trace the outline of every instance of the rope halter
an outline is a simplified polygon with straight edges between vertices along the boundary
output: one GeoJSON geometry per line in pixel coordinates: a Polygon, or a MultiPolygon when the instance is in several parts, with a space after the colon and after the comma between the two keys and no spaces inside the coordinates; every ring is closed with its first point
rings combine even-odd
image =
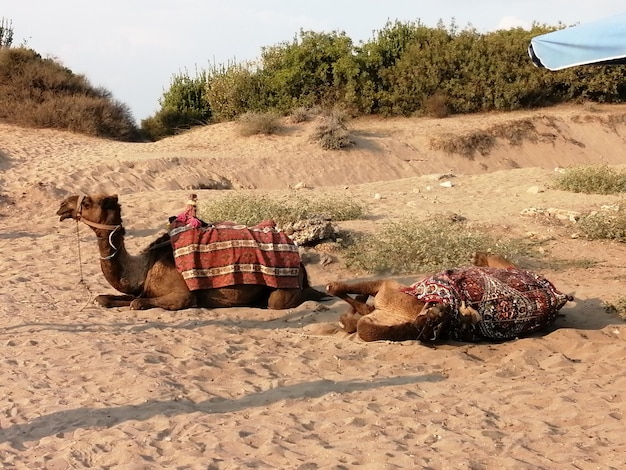
{"type": "Polygon", "coordinates": [[[118,252],[119,248],[114,245],[112,241],[112,237],[118,230],[122,228],[122,224],[114,225],[106,224],[102,224],[94,222],[82,217],[82,205],[84,200],[86,196],[82,194],[78,196],[76,210],[75,209],[76,214],[75,218],[77,222],[80,221],[89,226],[93,228],[99,229],[106,230],[110,231],[108,238],[109,246],[114,249],[113,253],[105,257],[100,256],[100,260],[109,260],[113,258],[118,252]]]}

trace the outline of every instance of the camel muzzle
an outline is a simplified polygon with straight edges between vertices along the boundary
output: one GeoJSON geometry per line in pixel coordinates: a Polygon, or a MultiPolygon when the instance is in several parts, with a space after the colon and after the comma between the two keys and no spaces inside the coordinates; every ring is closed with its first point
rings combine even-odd
{"type": "Polygon", "coordinates": [[[76,214],[73,208],[69,208],[64,205],[57,211],[56,215],[60,216],[59,220],[61,221],[65,220],[69,218],[73,219],[76,218],[76,214]]]}

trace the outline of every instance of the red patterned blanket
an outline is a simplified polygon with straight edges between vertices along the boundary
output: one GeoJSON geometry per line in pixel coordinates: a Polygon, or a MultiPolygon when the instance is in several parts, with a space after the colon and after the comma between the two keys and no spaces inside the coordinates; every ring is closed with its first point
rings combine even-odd
{"type": "Polygon", "coordinates": [[[301,261],[297,246],[285,233],[276,229],[273,222],[269,221],[256,226],[250,227],[226,222],[206,227],[194,228],[189,225],[173,224],[169,231],[174,253],[176,267],[185,280],[190,290],[210,289],[242,284],[251,284],[264,285],[275,288],[301,288],[299,273],[301,261]]]}
{"type": "Polygon", "coordinates": [[[533,333],[552,324],[558,312],[571,297],[560,292],[546,279],[532,272],[513,268],[505,269],[481,267],[471,267],[443,271],[401,290],[425,302],[442,303],[451,307],[449,315],[431,321],[425,328],[425,341],[445,337],[461,341],[504,341],[533,333]]]}

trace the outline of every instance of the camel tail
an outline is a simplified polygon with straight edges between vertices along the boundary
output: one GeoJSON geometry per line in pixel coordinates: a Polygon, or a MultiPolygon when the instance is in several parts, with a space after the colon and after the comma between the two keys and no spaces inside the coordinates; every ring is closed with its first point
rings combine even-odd
{"type": "Polygon", "coordinates": [[[303,291],[303,297],[307,300],[319,301],[323,300],[327,300],[333,297],[324,292],[322,292],[312,287],[306,287],[303,291]]]}

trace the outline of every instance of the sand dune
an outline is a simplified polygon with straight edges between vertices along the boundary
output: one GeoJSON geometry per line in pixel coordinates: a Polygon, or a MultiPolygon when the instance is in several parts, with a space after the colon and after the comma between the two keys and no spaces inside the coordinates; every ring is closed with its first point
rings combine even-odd
{"type": "MultiPolygon", "coordinates": [[[[492,469],[623,468],[626,461],[624,354],[626,350],[626,324],[603,306],[623,294],[626,254],[623,244],[571,238],[574,228],[519,215],[527,207],[551,207],[582,212],[622,201],[620,197],[573,194],[549,189],[555,167],[594,162],[623,164],[626,107],[575,106],[529,112],[431,119],[359,119],[350,124],[357,146],[342,152],[323,151],[308,139],[313,123],[286,125],[283,133],[272,137],[239,137],[233,124],[212,125],[155,143],[119,143],[61,132],[0,125],[0,310],[0,386],[0,460],[5,468],[235,469],[240,468],[339,469],[448,468],[492,469]],[[233,188],[196,191],[201,199],[228,197],[232,190],[285,195],[298,182],[305,183],[307,195],[348,194],[367,205],[370,219],[344,225],[367,231],[401,217],[424,218],[451,211],[514,234],[533,236],[551,257],[596,261],[592,268],[532,266],[576,298],[547,334],[501,344],[446,344],[430,347],[412,341],[365,343],[341,331],[336,320],[346,307],[341,301],[308,302],[293,310],[277,311],[245,308],[131,311],[123,308],[106,310],[92,304],[93,295],[113,292],[100,272],[94,234],[86,226],[58,220],[55,212],[64,196],[81,192],[117,192],[123,207],[128,248],[137,252],[163,231],[167,217],[180,211],[191,187],[233,188]],[[432,150],[432,141],[522,121],[533,122],[534,137],[515,143],[501,137],[487,155],[465,157],[432,150]],[[442,187],[434,175],[450,174],[451,188],[442,187]]],[[[364,276],[347,270],[339,257],[329,266],[307,265],[311,282],[320,289],[329,281],[364,276]]]]}

